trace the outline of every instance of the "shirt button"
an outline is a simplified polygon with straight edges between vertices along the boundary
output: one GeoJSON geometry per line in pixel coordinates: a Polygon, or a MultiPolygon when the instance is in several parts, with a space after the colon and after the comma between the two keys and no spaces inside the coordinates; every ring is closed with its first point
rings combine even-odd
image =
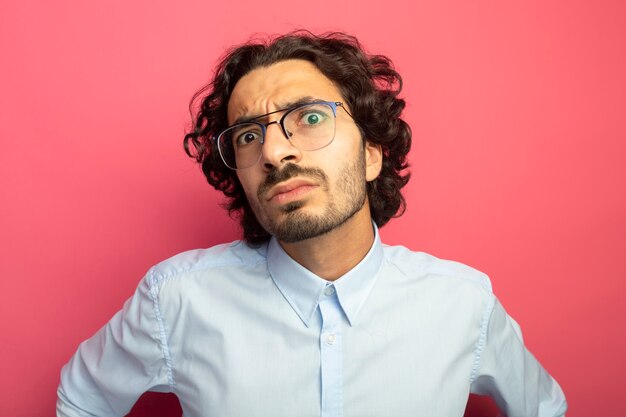
{"type": "Polygon", "coordinates": [[[335,292],[335,290],[333,286],[329,286],[325,288],[324,293],[326,296],[330,296],[334,294],[335,292]]]}
{"type": "Polygon", "coordinates": [[[328,334],[326,338],[326,343],[329,345],[333,345],[335,343],[336,339],[336,335],[334,334],[328,334]]]}

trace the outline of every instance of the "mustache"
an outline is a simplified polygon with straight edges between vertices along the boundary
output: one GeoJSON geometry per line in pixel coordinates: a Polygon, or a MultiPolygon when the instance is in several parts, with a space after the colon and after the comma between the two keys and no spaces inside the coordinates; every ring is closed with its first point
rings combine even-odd
{"type": "Polygon", "coordinates": [[[324,185],[327,181],[327,176],[321,169],[310,167],[301,167],[293,163],[289,163],[282,169],[273,168],[259,187],[257,194],[260,200],[273,186],[294,177],[300,176],[312,178],[319,180],[324,185]]]}

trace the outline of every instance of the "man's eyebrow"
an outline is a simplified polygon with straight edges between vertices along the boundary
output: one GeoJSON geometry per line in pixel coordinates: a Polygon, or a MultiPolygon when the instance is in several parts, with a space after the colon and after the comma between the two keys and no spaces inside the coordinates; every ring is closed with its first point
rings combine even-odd
{"type": "Polygon", "coordinates": [[[272,114],[278,113],[300,105],[312,103],[313,102],[324,101],[324,100],[310,96],[305,96],[295,100],[284,102],[280,102],[278,106],[280,110],[277,110],[264,114],[259,115],[241,116],[234,120],[233,124],[243,123],[257,120],[268,116],[272,114]]]}

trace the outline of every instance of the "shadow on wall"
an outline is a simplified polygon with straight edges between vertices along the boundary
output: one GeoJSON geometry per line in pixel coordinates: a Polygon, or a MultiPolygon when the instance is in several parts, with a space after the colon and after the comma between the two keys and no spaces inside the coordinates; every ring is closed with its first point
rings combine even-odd
{"type": "MultiPolygon", "coordinates": [[[[182,411],[177,397],[173,394],[151,393],[146,393],[141,397],[127,416],[130,417],[182,417],[182,411]]],[[[494,417],[498,416],[498,410],[494,403],[490,398],[471,395],[470,396],[464,417],[494,417]]]]}

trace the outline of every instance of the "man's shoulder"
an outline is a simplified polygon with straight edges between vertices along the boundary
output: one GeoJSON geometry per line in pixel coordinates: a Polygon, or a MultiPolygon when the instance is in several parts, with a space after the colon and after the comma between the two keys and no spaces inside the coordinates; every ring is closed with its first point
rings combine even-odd
{"type": "Polygon", "coordinates": [[[403,246],[392,246],[384,245],[385,258],[387,262],[395,267],[403,274],[411,278],[428,279],[434,279],[441,283],[447,283],[455,285],[464,284],[477,287],[488,293],[492,294],[492,287],[488,275],[472,267],[460,262],[440,258],[424,252],[413,251],[403,246]]]}
{"type": "Polygon", "coordinates": [[[261,263],[266,262],[267,244],[256,247],[252,247],[240,240],[233,241],[233,242],[220,244],[207,248],[189,250],[173,256],[153,266],[148,272],[148,276],[155,280],[159,281],[182,274],[205,270],[228,267],[243,268],[261,263]]]}

